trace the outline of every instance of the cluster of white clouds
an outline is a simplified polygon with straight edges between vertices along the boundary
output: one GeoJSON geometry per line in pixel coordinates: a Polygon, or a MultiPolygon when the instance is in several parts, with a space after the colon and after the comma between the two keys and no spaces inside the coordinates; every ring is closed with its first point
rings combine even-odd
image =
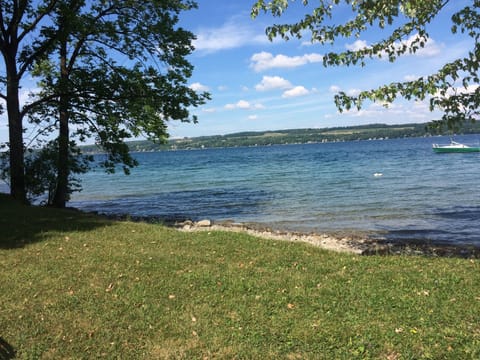
{"type": "MultiPolygon", "coordinates": [[[[349,90],[344,91],[348,96],[356,96],[362,91],[359,89],[353,88],[347,89],[349,90]]],[[[330,93],[331,93],[335,94],[341,92],[339,91],[343,91],[342,88],[340,86],[336,85],[331,85],[329,88],[330,93]]]]}
{"type": "Polygon", "coordinates": [[[292,84],[287,80],[279,76],[263,76],[262,81],[255,86],[256,91],[268,91],[278,89],[287,89],[292,88],[292,84]]]}
{"type": "MultiPolygon", "coordinates": [[[[314,90],[309,90],[303,86],[295,86],[289,81],[279,76],[263,76],[262,80],[255,87],[255,91],[262,92],[281,90],[282,92],[281,98],[289,98],[303,96],[310,94],[314,90]]],[[[254,103],[242,99],[235,103],[229,103],[224,106],[224,109],[229,110],[234,110],[238,109],[245,110],[261,110],[266,109],[264,105],[258,102],[254,103]]],[[[209,91],[209,87],[198,82],[191,85],[189,87],[196,91],[209,91]]],[[[202,110],[205,112],[214,112],[215,110],[211,108],[202,110]]],[[[250,118],[258,118],[258,116],[250,116],[250,118]]]]}
{"type": "Polygon", "coordinates": [[[255,88],[258,91],[284,90],[281,96],[283,98],[288,98],[302,96],[307,95],[311,92],[303,86],[295,86],[289,81],[279,76],[263,76],[261,82],[256,85],[255,88]]]}
{"type": "Polygon", "coordinates": [[[192,84],[191,83],[190,88],[193,90],[197,92],[206,92],[210,91],[210,89],[209,87],[198,82],[196,82],[192,84]]]}
{"type": "Polygon", "coordinates": [[[301,56],[289,56],[280,54],[275,56],[268,52],[263,51],[255,54],[250,58],[251,62],[250,66],[255,72],[259,72],[271,69],[280,68],[293,68],[302,66],[313,63],[318,63],[323,61],[323,55],[316,53],[305,54],[301,56]]]}
{"type": "MultiPolygon", "coordinates": [[[[402,41],[398,41],[393,44],[391,50],[398,51],[404,47],[409,48],[415,43],[422,42],[424,47],[420,47],[413,53],[406,52],[404,56],[414,55],[420,57],[430,57],[437,56],[441,51],[443,45],[437,43],[433,38],[427,38],[424,42],[418,34],[413,34],[407,39],[402,41]]],[[[346,49],[352,51],[357,51],[365,49],[370,47],[367,41],[358,39],[353,43],[345,45],[346,49]]],[[[387,59],[388,57],[387,53],[384,51],[380,53],[381,59],[387,59]]]]}
{"type": "MultiPolygon", "coordinates": [[[[298,55],[289,55],[282,53],[275,54],[264,50],[252,54],[248,60],[248,68],[255,73],[267,73],[252,88],[259,93],[272,93],[277,100],[286,100],[282,105],[287,106],[288,100],[313,94],[321,91],[301,84],[295,84],[281,75],[282,70],[296,69],[313,64],[322,64],[324,56],[316,52],[310,52],[298,55]]],[[[267,45],[267,37],[261,32],[254,30],[252,26],[232,19],[219,28],[200,30],[194,45],[201,54],[216,52],[222,50],[255,45],[267,45]]],[[[387,113],[393,116],[397,115],[415,119],[427,120],[431,115],[427,104],[419,102],[404,106],[396,104],[389,106],[388,110],[381,104],[367,104],[364,110],[353,110],[346,112],[346,116],[372,118],[380,118],[387,113]]],[[[430,38],[423,41],[423,46],[412,53],[407,52],[404,56],[429,57],[437,57],[446,46],[430,38]]],[[[249,101],[244,98],[236,102],[227,103],[223,106],[223,110],[247,110],[252,112],[267,109],[262,100],[257,102],[249,101]]],[[[346,50],[355,51],[373,46],[364,39],[359,39],[354,42],[343,45],[346,50]]],[[[420,39],[417,33],[405,40],[397,42],[392,46],[392,50],[398,50],[405,46],[409,47],[420,39]]],[[[341,86],[335,84],[325,84],[324,96],[342,91],[341,86]]],[[[209,87],[200,83],[194,83],[190,87],[197,91],[210,91],[209,87]]],[[[352,96],[358,95],[361,90],[353,88],[343,89],[347,95],[352,96]]],[[[407,81],[416,79],[420,76],[412,74],[403,77],[407,81]]],[[[259,119],[258,114],[250,114],[247,119],[254,120],[259,119]]],[[[387,59],[386,53],[381,53],[381,59],[387,59]]],[[[210,112],[217,111],[211,108],[203,110],[210,112]]],[[[246,92],[251,90],[244,86],[242,91],[246,92]]],[[[292,102],[293,107],[299,101],[292,102]]],[[[306,49],[300,46],[296,49],[306,49]]],[[[332,114],[327,114],[323,116],[332,116],[332,114]]]]}
{"type": "Polygon", "coordinates": [[[237,17],[233,17],[220,27],[218,28],[204,28],[199,30],[196,35],[196,39],[193,41],[193,45],[198,52],[207,54],[223,50],[236,48],[252,44],[263,44],[268,43],[268,40],[264,34],[260,34],[252,27],[246,24],[237,17]]]}
{"type": "Polygon", "coordinates": [[[310,91],[308,90],[303,86],[296,86],[286,91],[282,94],[282,98],[289,98],[303,96],[310,94],[310,91]]]}
{"type": "Polygon", "coordinates": [[[249,110],[253,110],[264,109],[263,105],[259,103],[252,103],[248,101],[244,100],[240,100],[236,103],[232,104],[227,104],[225,105],[225,109],[230,110],[236,109],[249,110]]]}

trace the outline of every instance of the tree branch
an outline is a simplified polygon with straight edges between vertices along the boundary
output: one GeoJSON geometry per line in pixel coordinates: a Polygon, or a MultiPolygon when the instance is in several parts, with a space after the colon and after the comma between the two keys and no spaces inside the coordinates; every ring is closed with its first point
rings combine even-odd
{"type": "Polygon", "coordinates": [[[43,12],[37,15],[37,16],[30,25],[30,26],[26,27],[23,31],[18,37],[18,43],[20,43],[23,39],[26,36],[37,27],[37,25],[41,22],[43,18],[49,14],[53,9],[56,4],[57,4],[58,0],[51,0],[47,7],[46,8],[43,12]]]}

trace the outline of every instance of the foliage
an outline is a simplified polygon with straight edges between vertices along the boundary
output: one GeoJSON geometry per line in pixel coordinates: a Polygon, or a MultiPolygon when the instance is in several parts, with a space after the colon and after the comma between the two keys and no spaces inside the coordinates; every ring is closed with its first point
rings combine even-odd
{"type": "MultiPolygon", "coordinates": [[[[69,139],[85,140],[92,137],[110,155],[104,164],[108,171],[113,171],[117,162],[123,163],[125,172],[136,164],[129,154],[125,139],[141,135],[161,143],[168,137],[167,122],[173,120],[188,122],[197,122],[196,116],[189,113],[192,108],[204,103],[210,96],[206,93],[197,93],[186,84],[194,69],[186,57],[193,51],[192,41],[195,35],[178,26],[180,12],[196,8],[196,2],[189,0],[109,1],[51,0],[46,2],[24,1],[18,8],[1,5],[0,34],[0,46],[6,62],[19,63],[21,73],[15,74],[17,68],[5,67],[5,76],[0,77],[9,92],[0,96],[7,101],[8,114],[18,131],[10,143],[21,143],[9,154],[15,155],[22,151],[22,121],[25,117],[51,137],[50,131],[58,129],[59,154],[58,181],[65,188],[68,174],[67,159],[69,139]],[[24,74],[29,74],[39,81],[40,92],[34,93],[20,111],[18,98],[19,82],[24,74]],[[18,42],[23,41],[18,53],[11,54],[7,50],[20,44],[9,45],[8,39],[17,39],[16,34],[10,34],[19,29],[30,29],[30,32],[22,32],[18,42]]],[[[19,185],[13,187],[22,188],[23,159],[17,158],[15,169],[19,185]]]]}
{"type": "MultiPolygon", "coordinates": [[[[392,62],[403,55],[414,53],[425,47],[429,39],[429,24],[449,5],[455,7],[455,2],[450,0],[436,0],[428,1],[406,0],[383,1],[371,0],[360,1],[352,0],[341,0],[323,1],[296,23],[269,26],[266,31],[270,39],[280,37],[287,40],[293,37],[300,38],[304,36],[304,32],[309,32],[313,43],[332,44],[344,38],[358,38],[368,30],[377,29],[386,36],[374,43],[361,49],[327,53],[323,58],[324,66],[358,65],[365,66],[367,60],[385,57],[392,62]],[[353,17],[342,24],[338,24],[339,14],[349,4],[353,17]]],[[[377,101],[385,104],[392,103],[399,95],[409,100],[422,100],[429,99],[431,111],[437,108],[445,112],[441,122],[451,128],[458,123],[478,119],[480,115],[479,59],[480,55],[480,0],[472,0],[469,5],[455,11],[451,18],[451,33],[456,34],[467,34],[472,40],[472,49],[465,58],[460,58],[445,65],[432,74],[409,81],[387,84],[376,89],[363,91],[354,97],[341,92],[335,96],[335,102],[340,111],[348,110],[354,107],[360,109],[365,100],[377,101]]],[[[256,17],[262,11],[271,13],[275,17],[281,16],[294,1],[282,0],[258,0],[252,9],[252,16],[256,17]]],[[[302,0],[304,6],[310,5],[308,0],[302,0]]]]}
{"type": "Polygon", "coordinates": [[[112,221],[73,211],[20,206],[0,195],[0,267],[2,271],[0,299],[0,326],[2,339],[13,347],[19,359],[56,358],[201,359],[205,358],[230,359],[478,359],[480,346],[479,261],[474,259],[362,256],[329,252],[306,244],[258,239],[247,235],[222,232],[185,233],[154,224],[112,221]],[[1,247],[8,241],[17,241],[17,248],[1,247]]]}
{"type": "MultiPolygon", "coordinates": [[[[53,140],[40,149],[29,149],[25,158],[25,179],[27,198],[28,202],[39,202],[46,205],[52,206],[57,185],[58,173],[58,140],[53,140]]],[[[89,162],[93,161],[93,156],[89,156],[81,155],[80,150],[72,140],[69,147],[69,168],[70,172],[67,193],[68,197],[74,192],[81,191],[82,187],[79,179],[75,175],[86,173],[89,168],[89,162]]],[[[8,152],[1,153],[0,166],[0,178],[8,183],[9,175],[8,156],[8,152]]]]}
{"type": "MultiPolygon", "coordinates": [[[[42,1],[0,1],[0,51],[3,62],[0,75],[0,98],[5,102],[8,116],[10,159],[9,157],[11,194],[20,201],[26,202],[24,164],[23,120],[27,107],[21,109],[20,96],[21,81],[29,75],[35,61],[44,56],[52,46],[55,39],[44,34],[41,30],[49,20],[46,20],[59,0],[44,0],[42,1]]],[[[5,106],[1,105],[0,110],[4,111],[5,106]]]]}
{"type": "Polygon", "coordinates": [[[125,164],[125,171],[136,164],[128,155],[128,148],[123,144],[123,140],[143,134],[149,138],[162,142],[168,137],[166,122],[170,120],[197,121],[196,116],[189,117],[189,107],[201,105],[209,96],[205,93],[198,94],[188,87],[187,80],[191,75],[193,67],[186,59],[193,49],[191,42],[194,37],[192,33],[176,26],[179,12],[196,6],[192,1],[150,1],[140,2],[113,1],[108,3],[94,2],[89,5],[80,2],[78,9],[71,11],[69,6],[58,9],[56,31],[66,39],[66,61],[67,83],[61,83],[60,64],[51,57],[39,63],[37,69],[43,78],[41,99],[51,99],[32,115],[31,121],[38,122],[45,121],[45,117],[58,118],[58,95],[66,95],[68,103],[69,122],[76,127],[73,136],[79,136],[82,141],[92,136],[110,156],[104,165],[112,172],[117,161],[125,164]],[[68,27],[64,23],[63,19],[68,19],[68,27]]]}

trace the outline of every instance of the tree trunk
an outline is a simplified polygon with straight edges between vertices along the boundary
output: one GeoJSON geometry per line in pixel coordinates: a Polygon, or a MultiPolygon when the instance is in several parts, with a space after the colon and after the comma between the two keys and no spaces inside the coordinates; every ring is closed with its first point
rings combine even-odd
{"type": "Polygon", "coordinates": [[[70,172],[69,165],[69,111],[68,106],[69,102],[68,95],[68,78],[69,76],[67,66],[67,46],[66,41],[62,41],[60,52],[60,65],[61,69],[59,111],[59,126],[58,149],[58,164],[57,185],[53,202],[53,206],[60,208],[64,208],[68,199],[68,180],[70,172]]]}
{"type": "Polygon", "coordinates": [[[9,137],[10,163],[10,192],[13,198],[24,203],[27,203],[25,184],[24,157],[23,131],[22,118],[20,113],[19,92],[19,82],[16,65],[15,55],[8,54],[5,58],[7,77],[7,109],[8,115],[9,137]]]}

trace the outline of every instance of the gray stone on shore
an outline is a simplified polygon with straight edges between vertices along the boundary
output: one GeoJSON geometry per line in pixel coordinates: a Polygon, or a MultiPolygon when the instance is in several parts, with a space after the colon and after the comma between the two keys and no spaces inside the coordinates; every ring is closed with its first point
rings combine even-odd
{"type": "Polygon", "coordinates": [[[210,227],[212,224],[211,220],[205,219],[203,220],[201,220],[195,223],[195,226],[200,227],[210,227]]]}

